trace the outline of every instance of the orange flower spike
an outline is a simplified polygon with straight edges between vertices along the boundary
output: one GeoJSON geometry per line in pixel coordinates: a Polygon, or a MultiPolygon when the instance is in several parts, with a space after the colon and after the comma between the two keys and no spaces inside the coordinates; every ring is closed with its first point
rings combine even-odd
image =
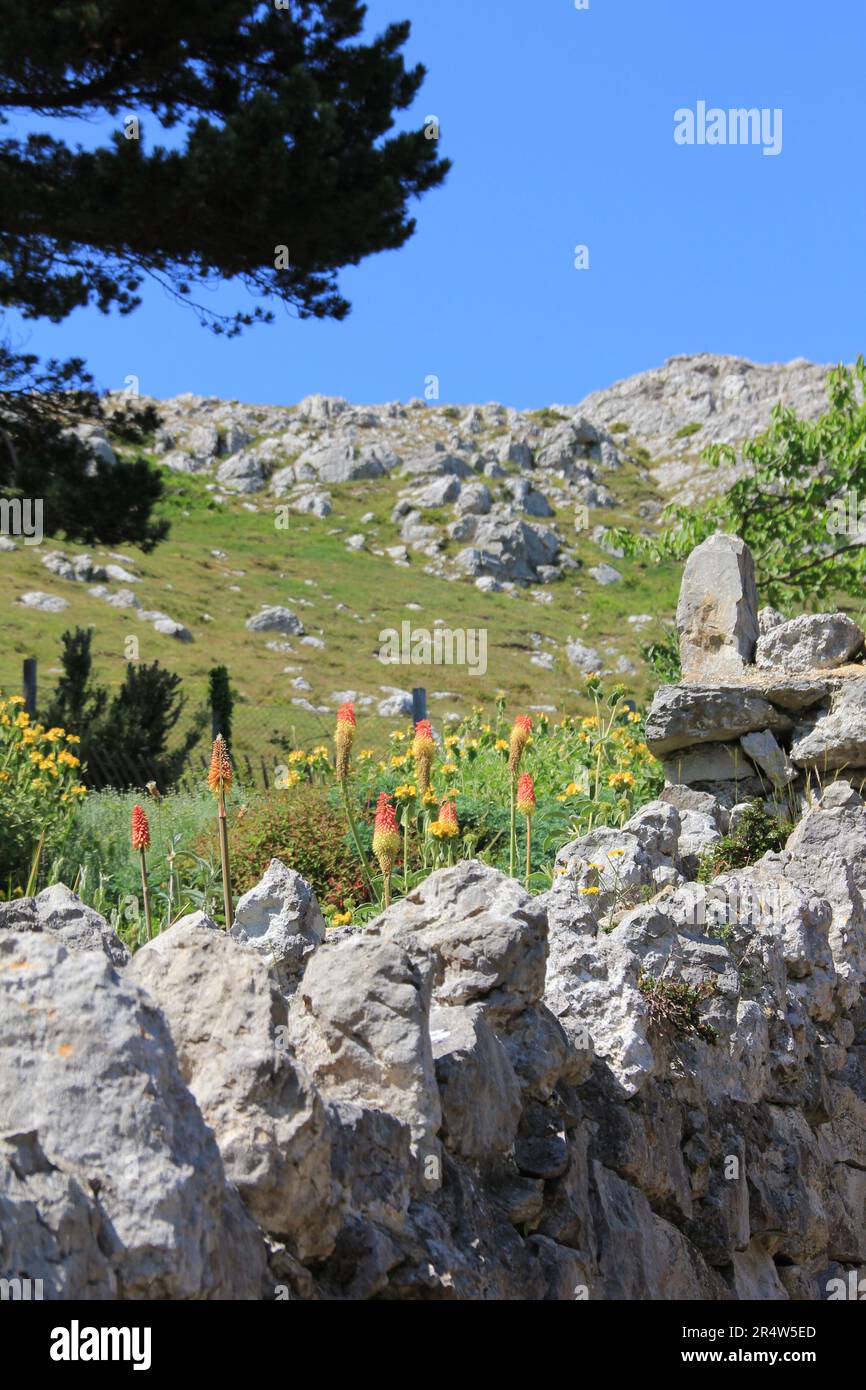
{"type": "Polygon", "coordinates": [[[416,772],[416,781],[420,795],[423,796],[429,788],[431,767],[435,751],[435,746],[430,721],[425,719],[417,722],[415,726],[415,734],[412,749],[416,772]]]}
{"type": "Polygon", "coordinates": [[[522,755],[531,735],[532,721],[531,716],[521,715],[516,717],[511,731],[508,768],[512,778],[516,777],[522,755]]]}
{"type": "Polygon", "coordinates": [[[132,849],[137,850],[147,850],[150,846],[150,832],[146,814],[140,805],[136,805],[132,808],[131,819],[131,829],[132,849]]]}
{"type": "Polygon", "coordinates": [[[387,794],[383,792],[378,797],[372,845],[382,873],[387,877],[391,873],[401,843],[401,839],[396,820],[394,809],[387,794]]]}
{"type": "Polygon", "coordinates": [[[532,816],[536,808],[536,800],[533,779],[530,774],[526,773],[519,776],[516,800],[516,808],[518,812],[526,817],[532,816]]]}
{"type": "Polygon", "coordinates": [[[439,818],[440,823],[449,827],[453,827],[453,832],[448,833],[457,833],[459,828],[456,810],[456,803],[452,800],[443,803],[440,809],[439,818]]]}
{"type": "Polygon", "coordinates": [[[213,743],[211,763],[208,775],[208,784],[211,791],[214,795],[225,794],[231,787],[233,774],[231,762],[227,747],[222,735],[218,734],[213,743]]]}
{"type": "Polygon", "coordinates": [[[354,706],[351,702],[346,702],[338,709],[336,728],[334,738],[336,754],[336,773],[339,781],[344,782],[348,776],[350,753],[355,736],[356,722],[354,706]]]}

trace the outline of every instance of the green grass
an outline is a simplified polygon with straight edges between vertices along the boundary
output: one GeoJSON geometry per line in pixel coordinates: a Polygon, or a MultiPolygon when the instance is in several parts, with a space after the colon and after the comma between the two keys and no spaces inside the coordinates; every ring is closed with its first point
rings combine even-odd
{"type": "MultiPolygon", "coordinates": [[[[254,496],[259,511],[247,512],[240,497],[216,504],[202,477],[168,474],[162,511],[172,523],[169,539],[147,556],[132,546],[120,546],[142,578],[134,588],[144,608],[161,609],[188,626],[195,639],[187,645],[156,633],[150,625],[89,595],[89,586],[59,579],[44,569],[39,556],[55,546],[77,555],[85,548],[56,541],[0,554],[5,639],[0,652],[0,688],[20,691],[22,658],[37,657],[40,703],[44,703],[57,675],[62,631],[92,624],[95,677],[101,683],[117,689],[125,674],[127,637],[137,637],[141,662],[157,660],[182,676],[190,710],[206,701],[207,673],[214,664],[227,665],[237,696],[234,720],[235,746],[258,766],[262,755],[271,766],[282,748],[330,739],[334,717],[304,711],[291,703],[293,696],[330,706],[330,693],[350,689],[382,699],[381,685],[452,691],[454,700],[429,702],[434,723],[452,708],[464,713],[504,690],[514,713],[526,704],[555,705],[561,713],[586,711],[586,700],[574,694],[581,674],[567,663],[563,649],[569,636],[598,647],[610,668],[624,655],[639,669],[628,681],[639,701],[648,698],[654,680],[639,656],[640,633],[623,621],[628,612],[673,613],[680,568],[613,560],[624,581],[605,589],[585,573],[606,558],[585,532],[575,532],[573,506],[556,513],[564,540],[582,566],[551,587],[552,603],[538,604],[533,587],[516,594],[483,595],[468,580],[449,581],[424,572],[428,557],[414,555],[406,570],[369,551],[399,543],[399,528],[389,518],[404,479],[392,478],[333,486],[334,514],[325,519],[292,515],[287,530],[275,528],[276,502],[254,496]],[[432,629],[438,617],[449,627],[487,629],[488,672],[477,676],[460,667],[381,665],[379,632],[407,621],[432,629]],[[325,637],[326,650],[315,650],[292,638],[293,654],[269,651],[266,642],[280,635],[250,633],[243,623],[264,604],[289,606],[300,616],[309,634],[325,637]],[[70,607],[58,615],[25,609],[14,601],[33,588],[65,597],[70,607]],[[533,632],[554,639],[560,648],[553,672],[530,664],[533,632]],[[345,538],[362,529],[369,549],[359,553],[347,552],[345,538]],[[299,674],[311,683],[311,692],[293,690],[290,682],[299,674]],[[362,525],[361,517],[372,510],[376,520],[362,525]],[[226,551],[225,561],[212,556],[212,550],[226,551]]],[[[590,525],[631,523],[648,489],[628,462],[608,479],[623,505],[591,514],[590,525]]],[[[359,708],[359,737],[379,747],[390,726],[359,708]]],[[[93,559],[107,559],[106,551],[91,547],[93,559]]]]}

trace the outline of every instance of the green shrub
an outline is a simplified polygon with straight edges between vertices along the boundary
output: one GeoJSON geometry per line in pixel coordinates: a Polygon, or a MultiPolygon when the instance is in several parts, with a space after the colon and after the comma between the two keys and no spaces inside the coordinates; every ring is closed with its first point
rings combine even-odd
{"type": "MultiPolygon", "coordinates": [[[[342,909],[346,902],[364,903],[369,895],[363,880],[357,858],[348,836],[343,809],[325,788],[305,784],[292,789],[275,791],[257,798],[244,812],[229,818],[229,839],[233,889],[236,896],[246,891],[260,879],[272,858],[279,858],[311,883],[321,904],[342,909]]],[[[211,844],[216,849],[216,822],[211,835],[198,843],[201,851],[211,844]]],[[[369,851],[369,828],[362,822],[359,829],[369,851]]]]}
{"type": "Polygon", "coordinates": [[[741,815],[734,830],[708,849],[700,858],[698,872],[698,881],[708,883],[720,874],[745,867],[754,863],[768,852],[781,850],[793,828],[791,822],[783,822],[775,815],[767,811],[759,799],[755,799],[741,815]]]}
{"type": "Polygon", "coordinates": [[[673,436],[674,440],[680,440],[688,438],[700,431],[703,427],[701,423],[696,421],[692,421],[681,427],[673,436]]]}

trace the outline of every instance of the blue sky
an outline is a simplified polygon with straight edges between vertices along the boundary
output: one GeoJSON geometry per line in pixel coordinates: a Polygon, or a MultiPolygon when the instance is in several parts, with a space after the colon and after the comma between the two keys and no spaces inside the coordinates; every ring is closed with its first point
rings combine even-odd
{"type": "MultiPolygon", "coordinates": [[[[83,354],[102,387],[120,387],[134,373],[144,393],[165,397],[185,390],[251,401],[290,403],[315,390],[369,403],[423,395],[426,377],[438,375],[442,402],[499,400],[519,408],[569,402],[675,354],[711,351],[767,360],[849,361],[866,347],[866,182],[864,178],[866,7],[860,0],[656,0],[589,0],[588,10],[563,0],[369,0],[369,29],[403,17],[413,21],[408,59],[425,62],[429,75],[407,124],[434,113],[441,122],[441,150],[455,162],[446,184],[417,203],[418,233],[402,250],[371,258],[341,276],[354,310],[343,324],[302,323],[284,316],[233,341],[218,340],[154,286],[139,311],[126,320],[78,310],[63,325],[12,323],[17,343],[44,356],[83,354]],[[674,140],[674,112],[704,100],[710,106],[782,109],[782,153],[770,158],[757,146],[678,146],[674,140]],[[589,247],[589,270],[574,269],[575,246],[589,247]]],[[[244,291],[229,286],[219,297],[228,307],[244,303],[244,291]]]]}

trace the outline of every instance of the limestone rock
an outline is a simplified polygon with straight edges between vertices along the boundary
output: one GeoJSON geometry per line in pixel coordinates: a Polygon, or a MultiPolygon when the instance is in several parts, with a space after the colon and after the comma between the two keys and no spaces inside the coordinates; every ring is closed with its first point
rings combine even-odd
{"type": "Polygon", "coordinates": [[[433,873],[375,921],[375,930],[386,940],[398,942],[424,970],[432,970],[433,997],[438,1005],[467,1005],[480,1001],[492,1025],[501,1024],[541,998],[544,988],[546,953],[546,920],[542,911],[517,882],[473,859],[433,873]]]}
{"type": "Polygon", "coordinates": [[[740,537],[716,533],[692,551],[685,565],[677,611],[682,671],[684,682],[733,681],[753,659],[758,636],[757,601],[752,555],[740,537]]]}
{"type": "Polygon", "coordinates": [[[864,631],[843,613],[823,613],[803,615],[773,627],[758,639],[754,661],[758,667],[797,672],[813,672],[840,666],[847,662],[860,651],[864,643],[864,631]]]}
{"type": "Polygon", "coordinates": [[[285,1007],[262,961],[237,940],[187,920],[174,926],[137,951],[127,974],[157,1002],[169,1024],[184,1082],[195,1097],[203,1117],[214,1132],[227,1173],[255,1221],[274,1238],[287,1240],[301,1261],[325,1257],[332,1250],[339,1221],[331,1190],[331,1136],[323,1102],[288,1047],[285,1007]]]}
{"type": "Polygon", "coordinates": [[[287,992],[294,988],[303,971],[308,957],[325,938],[325,923],[312,888],[296,871],[288,868],[278,859],[272,859],[261,880],[239,899],[236,907],[230,935],[250,945],[271,970],[281,989],[287,992]]]}
{"type": "Polygon", "coordinates": [[[57,938],[69,949],[75,951],[101,951],[114,966],[124,966],[129,960],[129,951],[105,919],[63,884],[55,884],[41,891],[36,897],[19,899],[0,904],[0,929],[7,928],[13,931],[46,932],[57,938]]]}
{"type": "Polygon", "coordinates": [[[397,942],[364,934],[321,948],[310,959],[301,984],[290,1002],[288,1025],[292,1049],[325,1099],[380,1108],[408,1125],[421,1155],[436,1154],[436,1135],[442,1119],[429,1031],[430,978],[397,942]]]}
{"type": "Polygon", "coordinates": [[[793,722],[787,715],[773,707],[763,696],[744,686],[728,685],[663,685],[656,692],[646,718],[646,742],[655,756],[662,756],[696,743],[730,741],[750,732],[768,729],[774,732],[791,730],[793,722]]]}
{"type": "Polygon", "coordinates": [[[179,1072],[174,1047],[163,1015],[144,991],[116,971],[101,950],[71,950],[49,934],[5,933],[0,937],[0,1143],[5,1161],[1,1182],[12,1208],[0,1202],[0,1249],[12,1248],[22,1272],[45,1270],[50,1297],[82,1299],[97,1295],[128,1299],[260,1298],[264,1292],[265,1254],[259,1234],[227,1180],[217,1146],[179,1072]]]}
{"type": "Polygon", "coordinates": [[[509,1151],[513,1145],[522,1108],[521,1086],[506,1050],[484,1019],[483,1011],[477,1007],[437,1007],[431,1009],[430,1026],[434,1060],[442,1107],[442,1138],[449,1149],[466,1158],[477,1159],[509,1151]]]}
{"type": "Polygon", "coordinates": [[[287,608],[278,606],[263,606],[259,613],[250,616],[246,621],[245,626],[250,631],[277,631],[289,636],[302,635],[305,631],[304,625],[298,617],[287,608]]]}
{"type": "Polygon", "coordinates": [[[800,768],[815,768],[822,774],[829,770],[866,765],[866,677],[843,681],[832,696],[829,708],[810,713],[795,729],[790,750],[791,759],[800,768]]]}

